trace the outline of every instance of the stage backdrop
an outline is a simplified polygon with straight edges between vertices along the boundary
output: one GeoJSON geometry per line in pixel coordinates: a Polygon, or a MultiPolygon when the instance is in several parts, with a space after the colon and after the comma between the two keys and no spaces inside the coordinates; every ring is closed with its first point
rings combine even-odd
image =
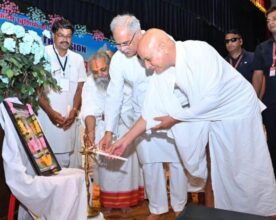
{"type": "MultiPolygon", "coordinates": [[[[116,49],[111,40],[105,38],[99,30],[98,32],[81,34],[74,34],[73,36],[71,49],[76,52],[82,55],[85,61],[87,61],[89,57],[99,49],[103,47],[105,47],[110,50],[115,51],[116,51],[116,49]]],[[[38,35],[42,36],[42,31],[46,29],[50,31],[51,28],[50,25],[46,25],[39,22],[33,21],[27,16],[26,15],[16,14],[8,14],[4,11],[0,9],[0,25],[6,21],[24,26],[25,29],[30,30],[37,31],[38,35]]],[[[50,39],[43,37],[43,40],[45,45],[52,44],[52,39],[50,39]]]]}

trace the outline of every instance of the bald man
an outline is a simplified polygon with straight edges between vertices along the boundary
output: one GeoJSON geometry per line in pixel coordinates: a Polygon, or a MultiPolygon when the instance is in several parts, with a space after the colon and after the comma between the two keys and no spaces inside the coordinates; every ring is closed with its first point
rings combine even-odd
{"type": "MultiPolygon", "coordinates": [[[[208,138],[210,150],[212,173],[211,173],[215,207],[230,210],[267,216],[276,214],[276,184],[271,162],[262,126],[261,111],[258,99],[251,84],[246,80],[219,55],[216,50],[205,42],[197,41],[173,42],[164,31],[157,29],[151,29],[145,33],[139,43],[138,54],[144,62],[145,67],[155,72],[157,83],[151,84],[151,100],[156,100],[157,96],[162,102],[165,115],[156,119],[161,123],[152,128],[157,129],[171,129],[175,139],[182,138],[177,126],[197,122],[208,122],[208,138]],[[183,108],[174,95],[174,88],[178,88],[188,101],[188,107],[183,108]],[[169,75],[162,72],[173,66],[176,71],[169,75]]],[[[112,146],[113,154],[119,154],[125,150],[130,142],[146,130],[147,122],[144,118],[140,118],[135,125],[125,136],[112,146]]],[[[185,153],[179,144],[177,144],[181,157],[185,162],[185,153]]],[[[143,111],[148,111],[146,106],[143,111]]]]}

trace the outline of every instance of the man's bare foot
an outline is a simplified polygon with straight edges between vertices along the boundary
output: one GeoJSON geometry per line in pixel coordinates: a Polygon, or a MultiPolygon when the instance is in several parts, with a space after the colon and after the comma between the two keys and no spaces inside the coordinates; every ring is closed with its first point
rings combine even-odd
{"type": "Polygon", "coordinates": [[[157,214],[149,214],[151,215],[147,216],[146,220],[165,220],[165,214],[155,215],[157,214]]]}

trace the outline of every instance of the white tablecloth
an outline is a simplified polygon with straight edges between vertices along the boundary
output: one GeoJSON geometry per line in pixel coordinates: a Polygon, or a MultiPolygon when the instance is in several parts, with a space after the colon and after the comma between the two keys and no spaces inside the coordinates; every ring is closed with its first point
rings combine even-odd
{"type": "MultiPolygon", "coordinates": [[[[17,199],[28,209],[33,213],[43,219],[52,220],[82,220],[87,219],[87,198],[84,173],[82,170],[70,168],[61,170],[58,175],[52,176],[39,176],[35,175],[34,171],[29,161],[15,129],[3,104],[3,102],[0,107],[0,122],[5,133],[2,154],[6,181],[10,189],[17,199]]],[[[18,99],[11,99],[14,102],[18,99]]]]}

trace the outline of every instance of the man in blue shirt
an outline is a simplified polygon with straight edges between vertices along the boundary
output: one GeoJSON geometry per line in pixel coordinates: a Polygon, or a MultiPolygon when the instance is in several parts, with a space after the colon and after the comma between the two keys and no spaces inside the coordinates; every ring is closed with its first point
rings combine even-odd
{"type": "Polygon", "coordinates": [[[263,122],[266,128],[267,136],[267,140],[272,161],[274,170],[274,174],[276,170],[276,78],[275,74],[276,68],[276,41],[275,43],[276,35],[276,7],[272,7],[272,8],[268,10],[266,14],[268,30],[272,33],[272,38],[268,39],[257,46],[256,48],[253,66],[254,71],[252,83],[254,87],[259,98],[263,101],[267,108],[263,113],[263,122]]]}
{"type": "Polygon", "coordinates": [[[252,67],[254,57],[254,53],[246,51],[246,50],[242,48],[243,43],[243,39],[239,31],[237,30],[232,29],[225,34],[225,42],[226,48],[228,52],[228,56],[225,59],[236,69],[251,83],[252,81],[253,69],[253,65],[252,67]]]}

